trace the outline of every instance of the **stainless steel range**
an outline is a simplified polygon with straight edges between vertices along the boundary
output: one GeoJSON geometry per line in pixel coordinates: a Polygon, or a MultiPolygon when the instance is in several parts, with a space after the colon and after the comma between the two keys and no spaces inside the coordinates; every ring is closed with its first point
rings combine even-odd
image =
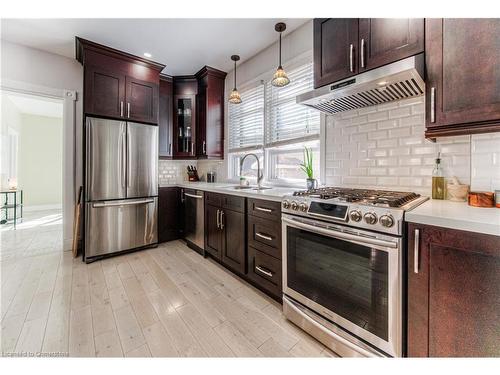
{"type": "Polygon", "coordinates": [[[282,200],[283,276],[284,312],[287,317],[340,355],[347,356],[402,356],[402,269],[404,213],[424,202],[427,198],[414,193],[373,190],[349,189],[331,187],[305,191],[298,191],[282,200]]]}

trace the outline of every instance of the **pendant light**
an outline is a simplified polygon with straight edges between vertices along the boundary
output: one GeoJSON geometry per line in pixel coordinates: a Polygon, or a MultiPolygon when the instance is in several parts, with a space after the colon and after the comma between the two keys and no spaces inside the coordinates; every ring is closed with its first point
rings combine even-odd
{"type": "Polygon", "coordinates": [[[240,60],[240,56],[238,55],[232,55],[230,59],[234,61],[234,87],[230,94],[229,99],[229,103],[236,104],[240,104],[242,101],[239,93],[236,87],[236,62],[240,60]]]}
{"type": "Polygon", "coordinates": [[[288,78],[286,73],[282,67],[281,62],[281,46],[282,32],[286,30],[286,24],[281,22],[275,25],[275,29],[279,34],[279,65],[272,79],[271,84],[276,87],[283,87],[289,84],[290,82],[289,78],[288,78]]]}

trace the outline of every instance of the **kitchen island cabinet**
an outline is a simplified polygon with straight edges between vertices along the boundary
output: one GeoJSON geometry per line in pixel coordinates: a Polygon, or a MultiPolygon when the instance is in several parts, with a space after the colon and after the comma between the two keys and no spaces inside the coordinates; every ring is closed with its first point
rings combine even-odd
{"type": "Polygon", "coordinates": [[[500,236],[487,235],[421,224],[408,223],[408,315],[407,319],[408,331],[408,342],[407,353],[411,357],[500,357],[500,236]]]}

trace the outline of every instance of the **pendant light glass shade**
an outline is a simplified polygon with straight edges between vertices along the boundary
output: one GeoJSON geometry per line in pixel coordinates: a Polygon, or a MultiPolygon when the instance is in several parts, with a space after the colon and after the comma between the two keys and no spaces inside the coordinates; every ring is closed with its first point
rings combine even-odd
{"type": "Polygon", "coordinates": [[[237,55],[232,55],[231,58],[234,62],[234,87],[230,94],[229,99],[229,103],[234,104],[239,104],[242,102],[241,97],[236,87],[236,62],[241,58],[237,55]]]}
{"type": "Polygon", "coordinates": [[[275,30],[280,33],[279,38],[279,65],[276,72],[275,73],[271,82],[272,85],[276,87],[283,87],[289,84],[291,82],[290,81],[287,75],[282,66],[281,61],[281,39],[282,33],[286,28],[286,24],[284,23],[277,23],[275,26],[275,30]]]}
{"type": "Polygon", "coordinates": [[[287,85],[291,82],[290,81],[286,73],[281,66],[279,66],[273,77],[272,81],[271,82],[272,85],[278,87],[282,87],[287,85]]]}
{"type": "Polygon", "coordinates": [[[229,103],[235,104],[239,104],[242,102],[241,97],[239,93],[235,87],[231,92],[229,98],[229,103]]]}

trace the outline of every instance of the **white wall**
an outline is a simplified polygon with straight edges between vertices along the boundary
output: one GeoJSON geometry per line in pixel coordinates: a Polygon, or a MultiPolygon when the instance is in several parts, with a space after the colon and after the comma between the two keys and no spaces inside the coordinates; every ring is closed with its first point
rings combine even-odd
{"type": "Polygon", "coordinates": [[[1,138],[1,155],[0,178],[0,187],[3,189],[8,188],[8,178],[17,176],[9,176],[9,165],[11,161],[10,155],[8,155],[9,149],[9,129],[16,131],[19,135],[21,123],[21,115],[17,108],[14,104],[7,96],[2,94],[1,97],[1,130],[0,134],[1,138]]]}
{"type": "Polygon", "coordinates": [[[66,163],[64,170],[64,185],[70,188],[65,190],[64,203],[65,210],[63,214],[66,219],[64,223],[64,246],[66,250],[71,243],[73,208],[75,197],[75,187],[81,185],[81,170],[82,120],[83,74],[83,68],[76,60],[20,45],[2,40],[0,45],[1,53],[1,84],[3,88],[26,87],[35,92],[46,92],[52,90],[60,92],[64,90],[76,91],[76,108],[74,113],[65,106],[65,126],[70,123],[66,118],[70,113],[74,118],[73,129],[64,129],[64,152],[66,163]],[[72,155],[69,164],[67,155],[72,155]]]}
{"type": "Polygon", "coordinates": [[[42,207],[62,207],[62,167],[63,163],[62,152],[62,112],[60,118],[26,114],[21,114],[21,127],[18,152],[18,187],[23,190],[23,197],[26,208],[36,209],[42,207]]]}

